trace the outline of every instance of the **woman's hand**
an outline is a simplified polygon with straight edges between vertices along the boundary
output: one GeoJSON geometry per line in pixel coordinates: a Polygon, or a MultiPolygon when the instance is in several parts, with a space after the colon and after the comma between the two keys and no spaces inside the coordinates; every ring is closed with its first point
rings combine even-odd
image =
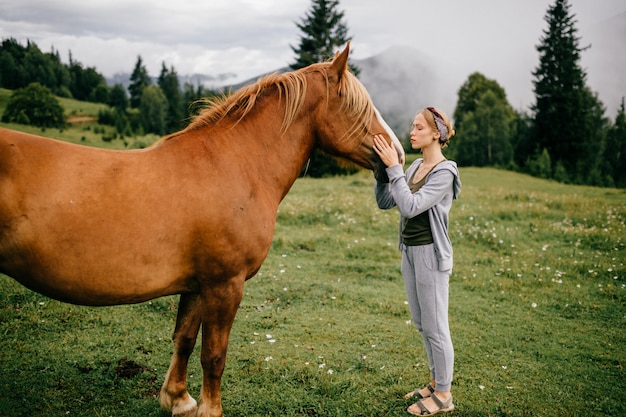
{"type": "Polygon", "coordinates": [[[386,141],[382,135],[376,134],[378,135],[374,135],[374,150],[386,166],[389,167],[400,164],[398,154],[395,148],[390,144],[386,141]]]}

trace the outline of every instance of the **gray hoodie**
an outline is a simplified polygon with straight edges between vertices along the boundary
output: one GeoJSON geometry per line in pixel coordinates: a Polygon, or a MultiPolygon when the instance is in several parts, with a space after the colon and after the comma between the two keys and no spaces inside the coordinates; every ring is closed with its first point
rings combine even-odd
{"type": "Polygon", "coordinates": [[[461,190],[461,184],[457,164],[453,161],[445,160],[437,165],[428,175],[425,183],[416,194],[412,194],[407,181],[422,163],[423,159],[416,159],[403,174],[401,165],[390,166],[386,169],[389,179],[389,183],[375,183],[375,196],[379,208],[388,209],[397,206],[401,216],[400,225],[404,223],[405,219],[412,218],[423,212],[428,210],[435,251],[438,259],[438,270],[443,271],[451,271],[453,262],[453,250],[448,234],[448,216],[453,200],[457,198],[461,190]]]}

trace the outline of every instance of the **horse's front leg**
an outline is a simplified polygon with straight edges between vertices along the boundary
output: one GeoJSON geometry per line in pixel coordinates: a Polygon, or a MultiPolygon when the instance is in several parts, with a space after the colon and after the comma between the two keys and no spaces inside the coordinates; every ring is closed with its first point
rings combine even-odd
{"type": "Polygon", "coordinates": [[[189,358],[194,348],[202,318],[202,300],[199,294],[185,294],[180,296],[176,325],[173,337],[174,345],[174,353],[160,393],[160,403],[163,408],[172,412],[172,417],[192,417],[196,415],[197,403],[187,392],[187,367],[189,358]]]}
{"type": "Polygon", "coordinates": [[[245,279],[241,277],[236,277],[224,282],[213,285],[209,288],[205,289],[203,293],[202,344],[201,362],[203,370],[203,382],[198,413],[198,417],[223,417],[220,387],[222,374],[224,370],[230,332],[243,295],[244,283],[245,279]]]}

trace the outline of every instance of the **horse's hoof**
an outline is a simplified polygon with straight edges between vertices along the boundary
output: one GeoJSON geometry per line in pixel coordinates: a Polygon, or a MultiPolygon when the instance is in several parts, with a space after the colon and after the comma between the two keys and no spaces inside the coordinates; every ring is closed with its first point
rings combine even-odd
{"type": "Polygon", "coordinates": [[[185,404],[179,405],[172,409],[172,417],[195,417],[197,413],[197,402],[191,397],[189,397],[189,401],[185,404]]]}

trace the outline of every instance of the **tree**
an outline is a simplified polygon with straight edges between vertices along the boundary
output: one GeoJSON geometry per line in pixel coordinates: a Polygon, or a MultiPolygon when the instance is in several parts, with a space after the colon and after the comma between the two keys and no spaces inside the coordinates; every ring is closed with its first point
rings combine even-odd
{"type": "Polygon", "coordinates": [[[38,83],[32,83],[26,87],[15,90],[11,96],[2,117],[3,122],[11,122],[42,127],[63,127],[65,124],[64,109],[48,88],[38,83]]]}
{"type": "Polygon", "coordinates": [[[107,104],[112,107],[118,110],[124,112],[128,108],[129,102],[126,92],[124,88],[121,84],[117,84],[111,87],[107,104]]]}
{"type": "Polygon", "coordinates": [[[138,56],[136,63],[130,78],[131,83],[128,88],[130,96],[130,106],[133,108],[137,108],[140,106],[142,94],[144,88],[151,84],[151,80],[149,76],[146,68],[142,60],[141,56],[138,56]]]}
{"type": "Polygon", "coordinates": [[[612,181],[614,186],[623,188],[626,187],[626,118],[624,98],[622,98],[622,102],[614,123],[610,128],[607,134],[607,139],[605,151],[603,159],[607,165],[606,170],[612,181]]]}
{"type": "Polygon", "coordinates": [[[177,73],[172,66],[169,70],[166,68],[165,63],[162,63],[162,68],[158,80],[158,84],[167,99],[168,105],[166,121],[166,132],[169,133],[177,131],[183,127],[184,113],[183,103],[181,91],[177,73]]]}
{"type": "MultiPolygon", "coordinates": [[[[339,0],[312,0],[311,8],[300,23],[295,23],[302,33],[298,47],[291,47],[296,54],[296,61],[289,66],[295,70],[315,63],[327,61],[334,56],[336,50],[346,44],[348,40],[348,29],[343,20],[344,12],[338,10],[339,0]]],[[[319,177],[355,173],[355,168],[342,165],[333,157],[329,156],[320,150],[315,149],[305,170],[304,174],[313,177],[319,177]]],[[[351,65],[351,71],[358,76],[359,69],[351,65]]]]}
{"type": "Polygon", "coordinates": [[[160,88],[155,85],[149,85],[143,89],[139,107],[141,124],[146,133],[154,133],[158,135],[164,135],[166,131],[166,126],[167,110],[168,104],[167,99],[160,88]]]}
{"type": "MultiPolygon", "coordinates": [[[[300,23],[296,24],[302,33],[298,47],[291,46],[292,50],[296,53],[296,61],[290,67],[295,70],[309,65],[314,63],[323,62],[333,58],[336,50],[346,44],[349,39],[347,26],[343,20],[345,12],[337,10],[339,4],[339,0],[312,0],[311,9],[306,14],[300,23]]],[[[350,64],[351,71],[357,76],[359,72],[359,69],[350,64]]]]}
{"type": "Polygon", "coordinates": [[[505,90],[494,80],[489,79],[477,72],[470,75],[468,79],[459,89],[457,106],[454,113],[456,135],[454,139],[455,145],[450,151],[450,157],[456,160],[460,165],[487,166],[510,166],[513,158],[512,138],[515,133],[516,124],[518,116],[507,101],[505,90]]]}
{"type": "Polygon", "coordinates": [[[222,93],[207,88],[201,84],[198,84],[195,88],[193,84],[186,82],[183,88],[183,102],[185,106],[185,117],[190,118],[196,116],[212,98],[218,97],[222,95],[222,93]]]}
{"type": "Polygon", "coordinates": [[[106,87],[106,81],[103,75],[97,72],[95,68],[91,67],[83,68],[83,66],[80,62],[73,60],[70,54],[69,72],[71,81],[69,87],[73,97],[78,100],[89,101],[94,102],[98,100],[104,100],[101,102],[106,102],[108,95],[108,90],[106,87]],[[102,91],[103,86],[106,91],[103,95],[102,91]],[[100,92],[96,91],[100,88],[100,92]]]}
{"type": "Polygon", "coordinates": [[[533,72],[534,93],[536,101],[532,108],[535,114],[533,128],[530,138],[535,153],[539,153],[546,149],[552,162],[554,171],[560,164],[570,180],[583,183],[591,183],[596,181],[590,173],[598,172],[599,154],[603,148],[602,116],[603,110],[601,104],[585,85],[586,75],[579,64],[581,51],[574,18],[567,0],[555,0],[554,6],[549,7],[545,19],[549,26],[537,47],[539,54],[539,65],[533,72]]]}

